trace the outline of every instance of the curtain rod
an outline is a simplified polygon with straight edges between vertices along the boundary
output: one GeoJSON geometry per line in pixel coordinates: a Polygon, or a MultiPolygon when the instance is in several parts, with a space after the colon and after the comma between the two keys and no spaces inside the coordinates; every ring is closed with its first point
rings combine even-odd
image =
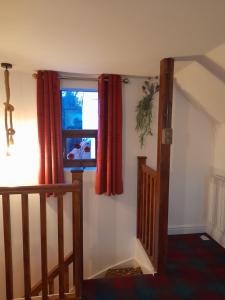
{"type": "MultiPolygon", "coordinates": [[[[94,81],[98,81],[98,79],[99,75],[95,74],[95,75],[75,74],[65,73],[59,73],[59,79],[64,80],[75,80],[94,81]]],[[[121,75],[122,79],[122,82],[126,84],[129,83],[129,78],[141,78],[146,79],[150,77],[151,76],[146,76],[128,75],[121,75]]],[[[37,73],[32,74],[32,75],[36,80],[37,76],[37,73]]]]}
{"type": "MultiPolygon", "coordinates": [[[[59,76],[59,79],[66,80],[71,80],[86,81],[93,81],[97,82],[98,80],[98,78],[88,77],[84,77],[68,76],[59,76]]],[[[126,76],[126,78],[122,78],[121,81],[126,84],[130,83],[129,82],[129,80],[126,76]]],[[[106,81],[109,79],[105,78],[106,81]]]]}
{"type": "MultiPolygon", "coordinates": [[[[98,80],[98,78],[85,76],[81,77],[82,76],[77,76],[73,75],[69,76],[59,75],[59,79],[64,80],[70,80],[87,81],[93,81],[97,82],[98,80]]],[[[130,83],[129,82],[129,80],[126,76],[125,78],[122,78],[121,81],[126,84],[130,83]]],[[[32,75],[36,80],[37,76],[37,73],[33,73],[32,75]]],[[[105,80],[107,81],[107,77],[105,80]]]]}

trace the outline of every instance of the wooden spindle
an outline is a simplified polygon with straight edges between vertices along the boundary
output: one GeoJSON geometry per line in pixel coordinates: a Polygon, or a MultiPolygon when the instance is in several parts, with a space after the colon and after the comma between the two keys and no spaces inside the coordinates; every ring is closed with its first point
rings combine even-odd
{"type": "Polygon", "coordinates": [[[31,295],[31,280],[30,261],[30,247],[29,228],[29,213],[28,198],[28,194],[23,194],[21,195],[22,209],[22,225],[23,245],[23,256],[24,276],[24,283],[25,299],[30,299],[31,295]]]}
{"type": "Polygon", "coordinates": [[[146,251],[148,252],[149,239],[150,239],[149,235],[149,231],[150,215],[151,199],[151,187],[150,185],[151,181],[151,177],[148,172],[147,175],[147,199],[146,216],[146,222],[145,227],[146,225],[145,239],[146,251]]]}
{"type": "MultiPolygon", "coordinates": [[[[154,204],[153,208],[154,220],[156,219],[158,211],[158,191],[159,187],[158,182],[159,178],[158,175],[155,179],[154,186],[154,204]]],[[[154,242],[152,242],[152,247],[153,257],[156,257],[157,255],[157,246],[158,246],[155,238],[154,237],[154,242]]],[[[155,221],[153,224],[153,231],[156,236],[157,234],[157,225],[155,221]]]]}
{"type": "Polygon", "coordinates": [[[150,222],[149,227],[150,225],[149,233],[150,237],[149,246],[149,255],[152,256],[153,247],[154,233],[153,229],[154,217],[154,210],[155,192],[155,180],[153,176],[151,176],[151,192],[150,196],[151,200],[150,207],[150,222]]]}
{"type": "Polygon", "coordinates": [[[64,281],[65,283],[64,274],[64,230],[63,211],[63,196],[59,194],[58,199],[58,243],[58,251],[59,271],[59,297],[60,299],[64,299],[64,281]]]}
{"type": "Polygon", "coordinates": [[[146,250],[147,248],[148,232],[148,226],[147,226],[149,218],[149,213],[148,215],[149,209],[149,186],[148,181],[149,183],[149,177],[148,172],[146,172],[145,185],[146,186],[145,191],[145,211],[144,228],[144,243],[146,250]]]}
{"type": "Polygon", "coordinates": [[[10,199],[8,194],[4,194],[2,195],[3,215],[4,237],[5,260],[5,265],[6,285],[6,299],[8,300],[12,300],[13,298],[13,275],[12,258],[12,254],[11,233],[11,228],[10,207],[10,199]]]}
{"type": "Polygon", "coordinates": [[[141,238],[144,244],[145,234],[145,227],[146,211],[146,173],[144,170],[143,175],[143,196],[142,194],[143,198],[142,213],[142,228],[141,232],[142,232],[141,238]]]}
{"type": "Polygon", "coordinates": [[[41,236],[41,263],[42,283],[42,294],[43,300],[49,299],[48,298],[48,270],[47,251],[47,228],[46,205],[46,197],[45,193],[41,193],[40,196],[40,216],[41,236]]]}
{"type": "Polygon", "coordinates": [[[143,175],[143,204],[142,209],[143,207],[142,216],[142,240],[144,246],[145,232],[145,223],[146,207],[146,174],[144,170],[143,175]]]}
{"type": "Polygon", "coordinates": [[[142,204],[142,193],[143,185],[142,187],[143,181],[143,175],[142,166],[146,164],[146,161],[147,157],[141,156],[136,157],[138,158],[137,176],[137,238],[140,238],[141,236],[141,222],[142,204]]]}

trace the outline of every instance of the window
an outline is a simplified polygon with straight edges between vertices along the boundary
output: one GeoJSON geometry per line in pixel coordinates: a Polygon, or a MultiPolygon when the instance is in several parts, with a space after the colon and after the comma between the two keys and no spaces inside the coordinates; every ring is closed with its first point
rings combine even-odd
{"type": "Polygon", "coordinates": [[[98,125],[98,92],[94,89],[61,89],[62,111],[62,126],[64,167],[71,167],[96,166],[97,133],[98,125]]]}

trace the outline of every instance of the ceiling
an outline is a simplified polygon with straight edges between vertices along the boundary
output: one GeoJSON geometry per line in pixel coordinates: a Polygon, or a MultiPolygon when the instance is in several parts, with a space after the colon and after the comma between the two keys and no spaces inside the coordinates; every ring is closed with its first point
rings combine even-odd
{"type": "Polygon", "coordinates": [[[95,74],[102,73],[114,73],[136,75],[154,75],[159,73],[159,60],[165,57],[185,56],[203,54],[221,44],[225,41],[225,0],[112,0],[26,0],[14,1],[0,0],[0,62],[9,62],[14,64],[14,69],[22,71],[33,71],[39,69],[48,69],[66,72],[95,74]]]}

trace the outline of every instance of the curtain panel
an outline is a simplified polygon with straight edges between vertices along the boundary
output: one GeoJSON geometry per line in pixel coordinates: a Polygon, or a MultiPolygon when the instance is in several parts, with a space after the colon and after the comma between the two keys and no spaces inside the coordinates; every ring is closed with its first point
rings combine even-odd
{"type": "Polygon", "coordinates": [[[97,194],[105,194],[109,196],[123,193],[122,170],[122,89],[121,76],[117,75],[104,75],[104,74],[99,77],[98,83],[99,103],[99,116],[98,139],[97,159],[96,182],[95,190],[97,194]]]}
{"type": "Polygon", "coordinates": [[[40,156],[39,181],[40,184],[51,184],[62,183],[64,182],[63,167],[62,144],[61,110],[60,91],[60,84],[57,72],[53,71],[38,71],[37,78],[37,110],[38,132],[40,156]]]}

